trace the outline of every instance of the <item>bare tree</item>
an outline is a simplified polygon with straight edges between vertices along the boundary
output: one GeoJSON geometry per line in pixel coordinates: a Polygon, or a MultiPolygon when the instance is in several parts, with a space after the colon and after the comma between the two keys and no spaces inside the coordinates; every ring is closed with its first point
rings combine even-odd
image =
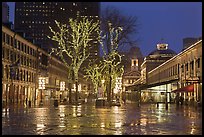
{"type": "Polygon", "coordinates": [[[137,42],[137,40],[133,39],[131,39],[131,36],[137,33],[139,22],[138,24],[138,20],[136,16],[132,16],[124,15],[117,9],[115,7],[109,6],[110,7],[106,7],[102,12],[101,19],[102,23],[101,28],[105,34],[108,30],[108,23],[111,22],[114,28],[121,27],[123,28],[123,30],[120,35],[118,39],[119,49],[119,50],[126,47],[127,46],[132,46],[136,44],[137,42]]]}

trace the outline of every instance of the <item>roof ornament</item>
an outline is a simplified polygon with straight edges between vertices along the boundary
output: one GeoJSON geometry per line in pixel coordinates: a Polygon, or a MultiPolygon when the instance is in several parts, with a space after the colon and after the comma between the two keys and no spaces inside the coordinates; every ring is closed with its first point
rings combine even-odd
{"type": "Polygon", "coordinates": [[[168,48],[168,43],[167,45],[164,41],[164,38],[161,38],[161,42],[158,44],[157,45],[157,49],[160,50],[167,50],[168,48]]]}

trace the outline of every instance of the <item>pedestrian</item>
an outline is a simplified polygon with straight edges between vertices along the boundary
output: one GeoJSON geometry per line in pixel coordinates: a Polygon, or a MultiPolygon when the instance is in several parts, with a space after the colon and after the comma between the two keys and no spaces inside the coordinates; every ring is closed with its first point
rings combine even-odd
{"type": "Polygon", "coordinates": [[[125,95],[123,95],[122,98],[123,103],[125,103],[126,102],[125,97],[125,95]]]}
{"type": "Polygon", "coordinates": [[[184,96],[180,96],[179,100],[181,105],[183,105],[184,98],[182,97],[184,96]]]}
{"type": "Polygon", "coordinates": [[[187,96],[185,96],[185,104],[188,105],[189,103],[189,97],[187,96]]]}
{"type": "Polygon", "coordinates": [[[179,95],[177,94],[175,98],[175,102],[178,107],[179,105],[179,95]]]}
{"type": "Polygon", "coordinates": [[[27,104],[27,97],[26,99],[26,106],[27,104]]]}

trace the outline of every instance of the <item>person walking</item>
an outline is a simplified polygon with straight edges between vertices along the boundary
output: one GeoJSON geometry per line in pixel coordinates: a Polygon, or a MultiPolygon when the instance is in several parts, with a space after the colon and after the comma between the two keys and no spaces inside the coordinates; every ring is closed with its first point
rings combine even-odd
{"type": "Polygon", "coordinates": [[[179,106],[179,96],[180,95],[176,94],[175,101],[176,105],[179,106]]]}
{"type": "Polygon", "coordinates": [[[181,95],[179,99],[179,101],[182,107],[184,99],[182,95],[181,95]]]}

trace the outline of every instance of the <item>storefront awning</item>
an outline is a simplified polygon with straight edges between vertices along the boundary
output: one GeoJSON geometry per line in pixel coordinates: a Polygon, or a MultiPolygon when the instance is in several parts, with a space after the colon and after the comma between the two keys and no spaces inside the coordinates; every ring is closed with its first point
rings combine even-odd
{"type": "Polygon", "coordinates": [[[172,83],[176,81],[178,81],[178,79],[174,79],[172,80],[166,81],[154,83],[155,84],[145,84],[147,83],[143,84],[137,84],[129,86],[126,87],[127,90],[138,91],[147,89],[153,87],[167,84],[172,83]]]}
{"type": "Polygon", "coordinates": [[[194,84],[190,84],[192,85],[189,85],[185,87],[177,89],[172,91],[173,93],[182,92],[193,92],[194,90],[194,84]]]}

